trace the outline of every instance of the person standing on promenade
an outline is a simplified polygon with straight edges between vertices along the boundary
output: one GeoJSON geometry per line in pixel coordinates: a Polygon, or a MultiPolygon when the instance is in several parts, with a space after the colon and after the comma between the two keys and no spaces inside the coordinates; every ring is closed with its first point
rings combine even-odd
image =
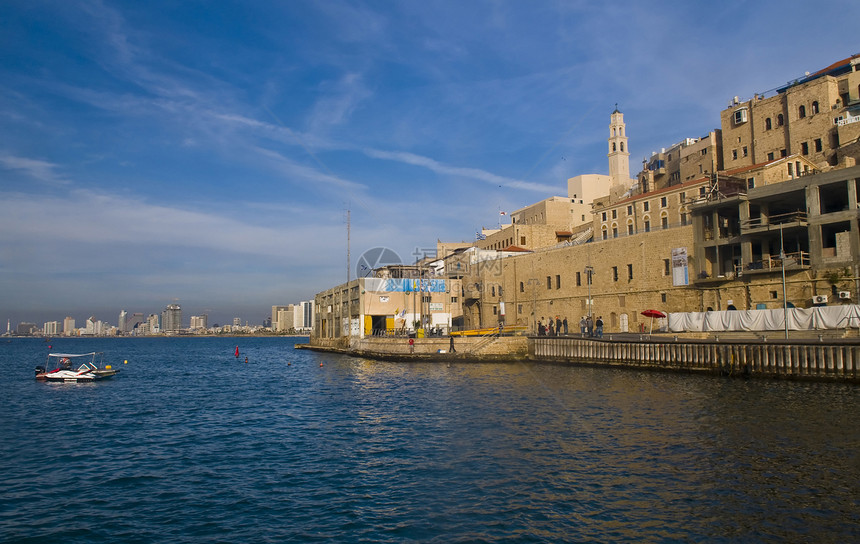
{"type": "Polygon", "coordinates": [[[598,338],[602,338],[603,334],[603,330],[604,324],[602,320],[602,316],[599,316],[595,324],[596,326],[596,334],[598,338]]]}
{"type": "Polygon", "coordinates": [[[454,344],[454,338],[451,334],[450,339],[449,353],[456,353],[456,350],[454,344]]]}
{"type": "Polygon", "coordinates": [[[568,321],[566,316],[565,316],[562,322],[564,334],[566,337],[568,334],[568,321]]]}
{"type": "Polygon", "coordinates": [[[408,342],[410,355],[414,353],[414,339],[410,338],[409,338],[408,342]]]}
{"type": "Polygon", "coordinates": [[[539,320],[537,323],[538,332],[538,336],[544,336],[545,334],[545,329],[543,323],[539,320]]]}
{"type": "Polygon", "coordinates": [[[592,318],[590,314],[586,319],[586,323],[587,333],[588,337],[592,337],[594,332],[594,323],[592,318]]]}
{"type": "Polygon", "coordinates": [[[554,336],[554,322],[552,318],[549,319],[548,330],[548,336],[554,336]]]}
{"type": "Polygon", "coordinates": [[[561,320],[559,316],[556,316],[555,321],[556,328],[555,326],[556,334],[557,336],[561,336],[562,332],[562,324],[561,320]]]}
{"type": "Polygon", "coordinates": [[[587,321],[585,316],[583,316],[579,322],[580,328],[581,337],[585,337],[586,332],[587,328],[587,321]]]}

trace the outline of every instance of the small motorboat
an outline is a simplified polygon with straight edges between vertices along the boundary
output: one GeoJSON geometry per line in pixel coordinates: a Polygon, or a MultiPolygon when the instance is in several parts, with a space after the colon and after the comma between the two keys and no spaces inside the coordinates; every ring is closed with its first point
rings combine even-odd
{"type": "Polygon", "coordinates": [[[80,354],[58,353],[49,353],[45,366],[35,366],[35,378],[42,381],[75,383],[80,382],[91,382],[112,377],[120,371],[117,369],[113,369],[111,365],[104,365],[103,359],[104,355],[102,351],[80,354]]]}

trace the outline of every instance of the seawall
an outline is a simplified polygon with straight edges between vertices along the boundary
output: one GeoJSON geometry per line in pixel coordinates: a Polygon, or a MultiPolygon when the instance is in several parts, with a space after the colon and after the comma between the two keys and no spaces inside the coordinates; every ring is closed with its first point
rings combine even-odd
{"type": "Polygon", "coordinates": [[[811,339],[788,341],[764,341],[757,339],[724,341],[717,338],[704,339],[671,337],[648,337],[633,335],[624,338],[614,335],[612,339],[594,339],[571,337],[492,337],[455,339],[455,353],[450,353],[450,338],[434,338],[414,339],[412,349],[406,338],[360,338],[312,339],[310,344],[297,344],[295,348],[338,353],[365,358],[390,361],[477,362],[530,360],[537,362],[608,366],[623,368],[700,373],[755,378],[808,380],[860,383],[860,344],[857,340],[824,342],[811,339]]]}

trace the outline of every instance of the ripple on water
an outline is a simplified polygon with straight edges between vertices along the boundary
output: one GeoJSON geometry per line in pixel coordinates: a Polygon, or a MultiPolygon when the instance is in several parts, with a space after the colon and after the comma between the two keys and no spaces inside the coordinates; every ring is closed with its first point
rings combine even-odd
{"type": "Polygon", "coordinates": [[[111,360],[130,360],[115,380],[87,386],[33,383],[32,371],[43,345],[17,340],[0,358],[10,379],[0,385],[9,409],[0,424],[0,454],[8,464],[0,480],[0,533],[4,542],[201,542],[206,541],[355,542],[790,541],[842,542],[856,540],[858,521],[856,448],[860,431],[846,421],[860,406],[856,388],[837,385],[744,381],[533,364],[396,364],[294,351],[286,339],[59,339],[55,347],[69,351],[105,350],[111,360]],[[250,357],[247,366],[231,355],[237,342],[250,357]]]}

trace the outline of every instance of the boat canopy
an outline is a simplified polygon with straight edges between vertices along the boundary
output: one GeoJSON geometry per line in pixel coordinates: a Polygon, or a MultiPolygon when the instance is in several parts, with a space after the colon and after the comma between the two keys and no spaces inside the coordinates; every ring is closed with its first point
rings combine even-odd
{"type": "Polygon", "coordinates": [[[51,357],[64,357],[68,358],[85,357],[91,357],[100,354],[100,352],[92,352],[88,353],[81,354],[59,353],[49,353],[48,356],[51,357]]]}

